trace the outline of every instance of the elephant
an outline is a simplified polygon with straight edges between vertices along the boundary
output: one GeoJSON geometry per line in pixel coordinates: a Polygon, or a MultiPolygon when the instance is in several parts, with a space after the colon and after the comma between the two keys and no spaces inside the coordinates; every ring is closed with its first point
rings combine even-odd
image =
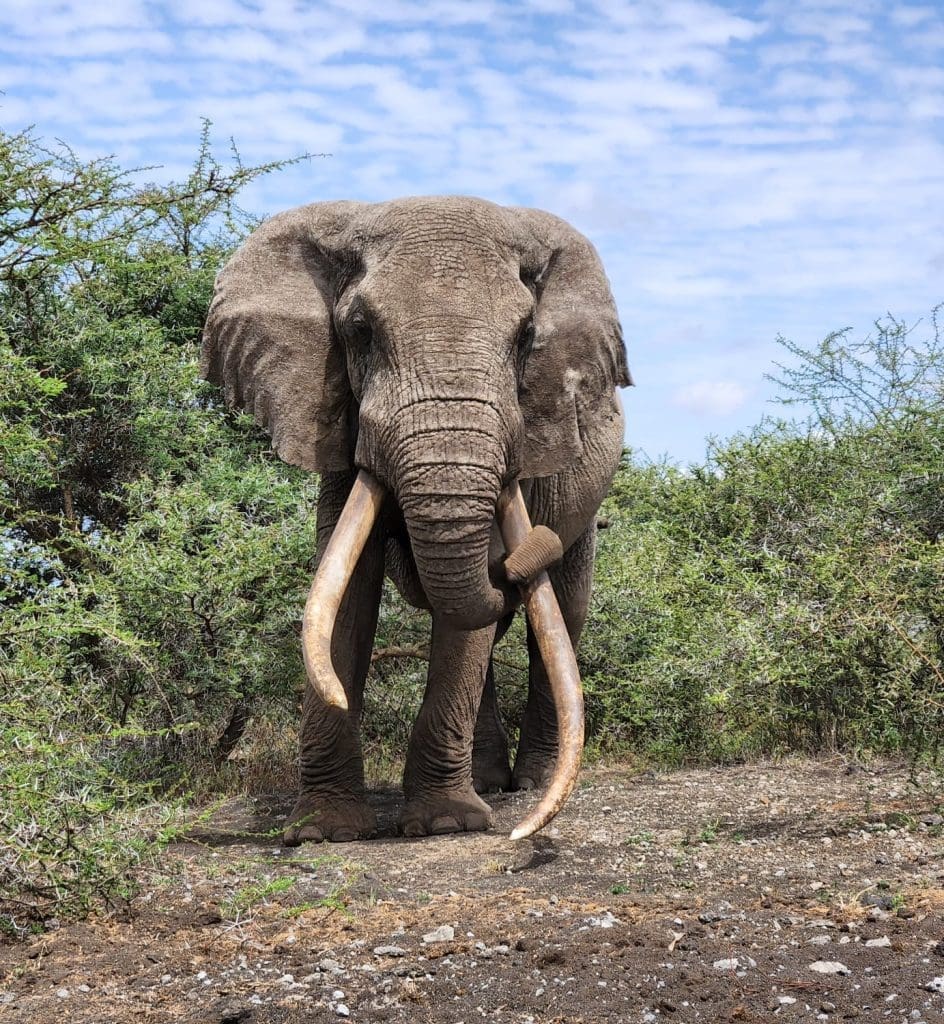
{"type": "Polygon", "coordinates": [[[592,244],[565,221],[546,212],[468,197],[438,196],[379,202],[325,201],[279,213],[255,229],[218,274],[203,336],[202,374],[223,388],[227,403],[253,414],[284,461],[321,474],[317,505],[317,571],[303,622],[303,645],[308,676],[300,726],[298,798],[285,826],[282,842],[349,841],[376,833],[376,817],[367,801],[358,724],[385,574],[409,603],[432,613],[427,687],[407,750],[399,828],[406,837],[488,829],[494,819],[480,793],[547,786],[555,798],[521,834],[531,834],[554,815],[575,782],[583,733],[580,687],[560,682],[552,662],[572,660],[588,610],[595,549],[596,515],[623,451],[623,415],[617,388],[631,384],[619,318],[602,264],[592,244]],[[524,592],[528,617],[529,686],[514,768],[495,697],[492,648],[507,628],[524,592]],[[536,629],[544,597],[561,610],[556,636],[536,629]]]}

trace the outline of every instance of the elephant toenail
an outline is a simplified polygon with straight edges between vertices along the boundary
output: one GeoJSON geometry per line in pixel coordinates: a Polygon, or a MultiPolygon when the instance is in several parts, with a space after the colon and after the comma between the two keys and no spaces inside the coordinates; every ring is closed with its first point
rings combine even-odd
{"type": "Polygon", "coordinates": [[[518,789],[527,791],[536,788],[536,783],[532,778],[525,776],[517,779],[516,781],[518,789]]]}
{"type": "Polygon", "coordinates": [[[358,838],[358,834],[355,829],[348,827],[343,827],[335,829],[330,836],[332,842],[349,842],[354,841],[358,838]]]}
{"type": "Polygon", "coordinates": [[[468,831],[481,831],[486,830],[489,826],[489,822],[487,816],[483,814],[471,813],[466,815],[465,826],[468,831]]]}
{"type": "Polygon", "coordinates": [[[298,837],[300,842],[322,842],[324,839],[324,835],[321,829],[315,826],[307,825],[298,829],[298,837]]]}
{"type": "Polygon", "coordinates": [[[431,834],[436,835],[447,834],[460,831],[462,827],[455,817],[448,815],[443,815],[433,819],[430,830],[431,834]]]}
{"type": "Polygon", "coordinates": [[[401,831],[405,837],[413,838],[425,836],[427,833],[423,827],[421,822],[417,821],[412,821],[403,824],[401,831]]]}

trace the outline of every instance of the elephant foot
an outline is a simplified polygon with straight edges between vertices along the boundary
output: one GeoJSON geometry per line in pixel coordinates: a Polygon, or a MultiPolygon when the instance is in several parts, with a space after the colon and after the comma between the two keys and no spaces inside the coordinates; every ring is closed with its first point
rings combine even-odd
{"type": "Polygon", "coordinates": [[[491,827],[493,822],[492,811],[476,794],[470,786],[468,790],[433,792],[412,797],[407,803],[400,817],[399,827],[403,836],[412,837],[447,834],[464,831],[482,831],[491,827]]]}
{"type": "Polygon", "coordinates": [[[473,762],[473,789],[477,794],[506,792],[511,790],[513,785],[511,771],[507,764],[502,765],[498,764],[478,767],[473,762]]]}
{"type": "Polygon", "coordinates": [[[376,831],[376,815],[362,797],[329,795],[314,793],[301,793],[289,816],[281,838],[284,846],[297,846],[304,842],[347,842],[371,836],[376,831]]]}
{"type": "Polygon", "coordinates": [[[544,789],[552,777],[556,762],[556,750],[549,753],[528,752],[517,758],[512,779],[514,788],[520,790],[544,789]]]}

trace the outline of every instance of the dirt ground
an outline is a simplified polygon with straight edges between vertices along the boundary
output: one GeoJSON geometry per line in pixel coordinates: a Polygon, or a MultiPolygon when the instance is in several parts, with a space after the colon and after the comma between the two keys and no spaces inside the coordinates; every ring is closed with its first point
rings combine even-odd
{"type": "Polygon", "coordinates": [[[944,792],[940,776],[914,779],[904,767],[877,763],[863,768],[834,758],[660,774],[604,767],[584,771],[580,786],[553,827],[535,839],[512,845],[506,834],[534,797],[518,793],[493,798],[498,825],[492,833],[408,840],[392,836],[398,805],[394,790],[374,794],[386,833],[373,841],[282,850],[276,833],[290,797],[232,801],[163,856],[129,911],[57,928],[24,944],[0,947],[0,1021],[179,1021],[215,1024],[338,1021],[516,1022],[850,1020],[931,1024],[944,1018],[944,792]]]}

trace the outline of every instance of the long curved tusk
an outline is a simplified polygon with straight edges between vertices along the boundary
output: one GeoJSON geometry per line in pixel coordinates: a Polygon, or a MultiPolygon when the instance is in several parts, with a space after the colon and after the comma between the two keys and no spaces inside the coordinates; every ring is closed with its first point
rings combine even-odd
{"type": "Polygon", "coordinates": [[[302,623],[302,642],[304,662],[309,682],[327,704],[346,711],[349,704],[344,689],[334,669],[331,658],[331,647],[334,625],[341,602],[380,510],[385,492],[380,483],[366,471],[360,470],[330,539],[321,558],[306,602],[302,623]]]}
{"type": "MultiPolygon", "coordinates": [[[[581,761],[584,741],[584,708],[582,688],[573,647],[547,572],[543,571],[521,587],[528,618],[534,632],[551,687],[558,720],[558,755],[552,779],[541,801],[511,832],[510,839],[516,840],[528,837],[546,826],[562,808],[575,785],[581,761]]],[[[497,509],[498,523],[506,549],[512,553],[531,532],[531,523],[518,482],[514,481],[502,492],[497,509]]]]}

